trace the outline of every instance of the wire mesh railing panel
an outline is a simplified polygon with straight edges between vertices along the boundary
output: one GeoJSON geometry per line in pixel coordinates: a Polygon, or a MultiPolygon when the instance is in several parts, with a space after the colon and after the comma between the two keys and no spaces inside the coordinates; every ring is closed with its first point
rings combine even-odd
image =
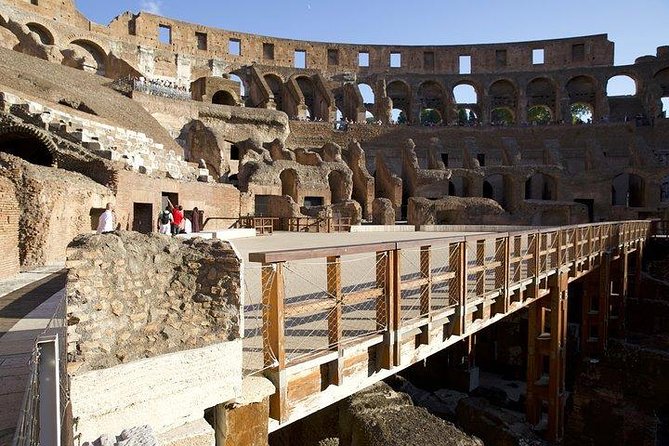
{"type": "Polygon", "coordinates": [[[403,324],[409,321],[415,320],[429,313],[429,308],[426,308],[425,302],[430,293],[429,284],[429,271],[430,267],[429,256],[423,253],[427,252],[421,248],[412,248],[400,250],[401,291],[399,300],[400,310],[400,322],[403,324]]]}
{"type": "Polygon", "coordinates": [[[341,257],[341,275],[343,279],[341,313],[341,339],[345,341],[383,331],[387,329],[387,314],[385,290],[388,257],[387,253],[358,255],[341,257]]]}
{"type": "Polygon", "coordinates": [[[499,282],[500,268],[505,263],[502,259],[505,247],[503,243],[498,243],[495,238],[466,241],[466,247],[467,257],[466,261],[467,267],[467,283],[466,290],[467,302],[478,299],[502,286],[499,282]]]}
{"type": "Polygon", "coordinates": [[[458,299],[453,296],[453,288],[457,283],[455,276],[455,271],[458,257],[457,244],[451,244],[449,245],[440,245],[431,248],[431,267],[430,265],[431,281],[430,289],[431,295],[431,311],[438,311],[453,307],[458,304],[458,299]]]}
{"type": "Polygon", "coordinates": [[[334,315],[336,304],[335,297],[328,291],[327,260],[323,258],[306,261],[286,262],[284,266],[284,309],[285,313],[284,328],[284,344],[286,361],[293,361],[320,351],[325,351],[329,349],[331,336],[329,332],[328,322],[334,315]]]}

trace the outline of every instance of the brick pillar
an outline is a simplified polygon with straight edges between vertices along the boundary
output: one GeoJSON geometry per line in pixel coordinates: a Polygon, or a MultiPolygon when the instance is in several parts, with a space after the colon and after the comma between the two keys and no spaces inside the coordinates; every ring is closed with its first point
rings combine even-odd
{"type": "Polygon", "coordinates": [[[248,404],[236,407],[222,404],[215,407],[215,424],[216,446],[235,446],[239,445],[252,446],[266,446],[268,442],[269,399],[265,397],[262,401],[248,404]]]}

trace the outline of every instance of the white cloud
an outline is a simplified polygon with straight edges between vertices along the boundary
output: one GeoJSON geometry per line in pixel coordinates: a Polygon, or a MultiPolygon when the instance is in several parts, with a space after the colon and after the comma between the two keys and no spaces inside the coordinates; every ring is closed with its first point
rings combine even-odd
{"type": "Polygon", "coordinates": [[[162,5],[162,0],[140,0],[140,9],[147,12],[154,14],[161,15],[162,5]]]}

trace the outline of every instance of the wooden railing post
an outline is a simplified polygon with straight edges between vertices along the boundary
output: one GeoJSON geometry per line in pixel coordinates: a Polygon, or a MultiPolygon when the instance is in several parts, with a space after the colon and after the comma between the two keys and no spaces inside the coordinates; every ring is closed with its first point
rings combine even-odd
{"type": "Polygon", "coordinates": [[[401,249],[395,249],[392,253],[392,284],[393,290],[391,294],[392,300],[391,307],[392,313],[393,311],[392,320],[391,335],[393,339],[393,365],[397,366],[401,364],[401,345],[399,337],[399,332],[402,318],[401,306],[402,302],[401,295],[402,286],[401,265],[401,249]]]}
{"type": "Polygon", "coordinates": [[[343,361],[341,345],[342,335],[342,297],[341,260],[340,256],[327,257],[327,290],[330,297],[335,300],[334,308],[328,313],[328,341],[330,349],[336,349],[338,353],[338,357],[331,368],[331,375],[330,383],[337,385],[341,385],[343,377],[343,361]]]}
{"type": "Polygon", "coordinates": [[[280,421],[285,421],[287,417],[287,381],[285,373],[286,366],[284,316],[284,294],[283,263],[263,263],[261,275],[264,329],[267,333],[263,337],[263,354],[265,367],[272,367],[267,374],[275,386],[277,390],[270,398],[270,416],[280,421]]]}

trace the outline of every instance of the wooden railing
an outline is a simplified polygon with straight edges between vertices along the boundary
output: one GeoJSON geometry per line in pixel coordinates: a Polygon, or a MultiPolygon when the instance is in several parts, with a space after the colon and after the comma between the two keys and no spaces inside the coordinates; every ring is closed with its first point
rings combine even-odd
{"type": "Polygon", "coordinates": [[[273,233],[274,229],[279,221],[279,218],[273,217],[250,217],[243,217],[239,218],[237,227],[244,228],[251,228],[256,229],[257,235],[270,235],[273,233]]]}
{"type": "Polygon", "coordinates": [[[350,232],[351,224],[351,218],[346,217],[338,218],[292,217],[282,219],[282,225],[288,232],[306,232],[317,233],[350,232]]]}
{"type": "MultiPolygon", "coordinates": [[[[271,416],[280,422],[295,418],[299,402],[317,400],[317,394],[330,385],[339,386],[348,378],[359,376],[360,385],[369,385],[373,375],[377,380],[440,350],[548,294],[549,278],[562,271],[573,281],[600,265],[605,255],[619,255],[638,248],[651,234],[651,221],[630,221],[549,228],[514,232],[308,249],[250,253],[250,262],[261,263],[264,366],[279,391],[271,399],[271,416]]],[[[333,394],[356,391],[354,386],[332,390],[333,394]]]]}

